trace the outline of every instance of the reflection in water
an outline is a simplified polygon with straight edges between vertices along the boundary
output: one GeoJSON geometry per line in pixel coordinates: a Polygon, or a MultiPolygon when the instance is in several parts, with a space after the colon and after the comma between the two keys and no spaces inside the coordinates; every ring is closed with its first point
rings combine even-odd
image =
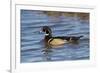
{"type": "Polygon", "coordinates": [[[44,57],[42,58],[46,61],[51,61],[51,53],[54,52],[50,49],[45,49],[47,50],[43,50],[44,57]]]}

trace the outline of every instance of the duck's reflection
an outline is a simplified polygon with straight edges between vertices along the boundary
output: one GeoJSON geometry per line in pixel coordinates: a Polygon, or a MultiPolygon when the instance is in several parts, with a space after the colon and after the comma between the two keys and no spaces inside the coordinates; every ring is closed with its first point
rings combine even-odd
{"type": "Polygon", "coordinates": [[[42,51],[44,56],[43,59],[46,61],[52,61],[53,49],[55,48],[59,48],[63,46],[64,45],[57,46],[53,46],[47,45],[49,46],[45,45],[45,47],[42,51]]]}
{"type": "Polygon", "coordinates": [[[51,57],[53,51],[51,50],[53,49],[48,48],[50,49],[46,48],[42,51],[44,56],[43,57],[44,60],[47,61],[51,61],[52,60],[51,57]]]}

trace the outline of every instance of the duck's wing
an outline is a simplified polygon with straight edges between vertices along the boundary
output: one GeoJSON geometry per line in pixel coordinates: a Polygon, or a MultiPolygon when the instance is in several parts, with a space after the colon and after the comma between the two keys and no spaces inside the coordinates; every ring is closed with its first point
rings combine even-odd
{"type": "Polygon", "coordinates": [[[70,38],[71,37],[62,36],[58,36],[56,37],[52,37],[56,39],[61,39],[65,40],[70,38]]]}
{"type": "Polygon", "coordinates": [[[84,36],[56,36],[58,37],[53,37],[56,38],[66,40],[78,40],[82,37],[84,36]]]}

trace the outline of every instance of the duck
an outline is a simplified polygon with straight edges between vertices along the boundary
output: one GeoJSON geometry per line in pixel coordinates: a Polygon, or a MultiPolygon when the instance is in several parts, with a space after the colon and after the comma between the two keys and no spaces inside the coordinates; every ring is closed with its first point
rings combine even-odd
{"type": "Polygon", "coordinates": [[[82,36],[83,38],[82,34],[81,36],[52,36],[52,31],[50,27],[48,26],[43,26],[42,28],[42,32],[46,33],[45,34],[44,39],[45,45],[46,47],[59,46],[63,45],[67,43],[77,43],[82,36]]]}

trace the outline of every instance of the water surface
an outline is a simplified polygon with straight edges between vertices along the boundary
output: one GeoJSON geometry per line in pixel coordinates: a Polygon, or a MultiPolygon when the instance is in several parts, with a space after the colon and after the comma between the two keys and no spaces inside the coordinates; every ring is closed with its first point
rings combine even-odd
{"type": "MultiPolygon", "coordinates": [[[[57,16],[48,14],[47,15],[48,11],[47,13],[43,11],[27,10],[21,10],[21,46],[20,51],[21,49],[21,63],[27,63],[36,62],[53,61],[62,61],[67,60],[65,61],[80,60],[88,60],[90,56],[89,53],[89,19],[84,19],[79,16],[74,15],[74,16],[68,15],[62,15],[64,14],[56,15],[57,16]],[[49,26],[52,30],[52,31],[53,36],[72,36],[70,35],[78,36],[82,35],[85,36],[81,38],[79,44],[65,44],[61,47],[56,48],[52,48],[50,52],[48,52],[44,53],[43,50],[45,49],[43,44],[44,34],[39,32],[42,30],[40,29],[44,26],[49,26]]],[[[89,17],[89,15],[87,12],[87,17],[89,17]]],[[[72,13],[74,14],[74,12],[72,13]]],[[[76,14],[78,15],[78,13],[76,14]]],[[[80,14],[82,14],[81,12],[80,14]]]]}

